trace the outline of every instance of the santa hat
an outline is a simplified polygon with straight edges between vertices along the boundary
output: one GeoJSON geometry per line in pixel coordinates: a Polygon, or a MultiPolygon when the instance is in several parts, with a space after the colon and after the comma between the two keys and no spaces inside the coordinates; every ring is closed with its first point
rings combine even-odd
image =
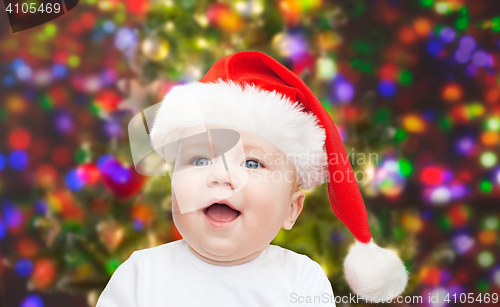
{"type": "Polygon", "coordinates": [[[304,189],[309,189],[324,182],[326,178],[330,204],[335,215],[346,225],[353,235],[356,242],[344,261],[344,270],[347,281],[354,292],[368,299],[383,299],[396,297],[405,289],[407,282],[407,272],[402,262],[394,252],[381,248],[374,243],[369,229],[366,209],[345,150],[335,125],[323,106],[308,87],[299,77],[277,61],[264,53],[253,51],[237,52],[225,57],[216,62],[199,82],[174,87],[165,97],[156,115],[150,137],[155,149],[169,142],[169,138],[175,139],[183,128],[198,125],[200,115],[206,124],[215,124],[231,127],[256,134],[273,145],[286,155],[295,166],[304,189]],[[193,103],[200,108],[198,116],[193,116],[193,103]]]}

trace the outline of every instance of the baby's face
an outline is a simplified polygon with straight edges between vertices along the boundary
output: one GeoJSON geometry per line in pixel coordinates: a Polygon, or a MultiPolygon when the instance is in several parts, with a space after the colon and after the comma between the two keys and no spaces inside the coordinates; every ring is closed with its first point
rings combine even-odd
{"type": "MultiPolygon", "coordinates": [[[[220,145],[213,136],[204,142],[199,139],[184,139],[179,149],[172,178],[173,209],[173,218],[177,228],[190,247],[200,255],[216,262],[235,263],[239,260],[258,255],[275,237],[281,228],[290,229],[301,211],[305,193],[297,188],[298,182],[294,167],[278,149],[255,135],[237,130],[241,138],[239,143],[221,156],[213,158],[212,151],[220,145]]],[[[221,127],[209,126],[213,129],[221,127]]]]}

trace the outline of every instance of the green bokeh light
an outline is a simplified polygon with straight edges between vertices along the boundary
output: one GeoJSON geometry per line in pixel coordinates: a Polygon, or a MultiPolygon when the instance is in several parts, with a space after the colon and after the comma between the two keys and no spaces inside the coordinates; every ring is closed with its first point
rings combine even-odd
{"type": "Polygon", "coordinates": [[[477,285],[477,287],[478,291],[483,293],[488,291],[490,286],[490,283],[488,281],[484,280],[480,280],[477,285]]]}
{"type": "Polygon", "coordinates": [[[40,100],[40,105],[43,110],[49,110],[53,108],[53,104],[54,104],[52,100],[51,100],[49,96],[43,95],[40,100]]]}
{"type": "Polygon", "coordinates": [[[107,261],[105,265],[106,272],[111,276],[120,265],[121,264],[120,261],[114,258],[112,258],[107,261]]]}
{"type": "Polygon", "coordinates": [[[480,187],[481,191],[486,192],[486,193],[491,191],[492,190],[492,186],[491,182],[485,180],[480,183],[480,187]]]}
{"type": "Polygon", "coordinates": [[[8,114],[10,114],[6,111],[8,110],[0,109],[0,120],[3,121],[7,119],[8,118],[8,114]]]}
{"type": "Polygon", "coordinates": [[[399,165],[400,171],[399,169],[400,174],[404,177],[407,177],[411,175],[413,170],[413,166],[409,161],[405,160],[399,160],[399,165]]]}
{"type": "Polygon", "coordinates": [[[413,76],[411,72],[406,70],[402,70],[399,75],[398,77],[399,81],[400,84],[407,85],[411,84],[413,80],[413,76]]]}
{"type": "Polygon", "coordinates": [[[450,131],[453,126],[453,121],[451,117],[447,116],[446,116],[442,118],[439,123],[443,131],[450,131]]]}
{"type": "Polygon", "coordinates": [[[434,0],[422,0],[420,1],[422,6],[427,7],[429,7],[433,5],[434,0]]]}
{"type": "Polygon", "coordinates": [[[368,42],[361,40],[355,40],[354,42],[353,40],[352,46],[353,50],[357,52],[357,53],[368,54],[372,53],[373,51],[373,46],[368,43],[368,42]]]}
{"type": "Polygon", "coordinates": [[[398,141],[402,141],[406,139],[407,135],[407,133],[402,129],[398,129],[395,134],[395,140],[398,141]]]}
{"type": "Polygon", "coordinates": [[[79,148],[75,151],[74,156],[75,160],[79,163],[83,163],[87,160],[88,156],[87,150],[86,152],[83,148],[79,148]]]}
{"type": "Polygon", "coordinates": [[[500,17],[496,16],[497,17],[493,17],[491,21],[491,27],[493,32],[500,32],[500,17]]]}
{"type": "Polygon", "coordinates": [[[469,22],[467,17],[459,17],[455,22],[455,28],[458,30],[463,30],[467,29],[469,22]]]}

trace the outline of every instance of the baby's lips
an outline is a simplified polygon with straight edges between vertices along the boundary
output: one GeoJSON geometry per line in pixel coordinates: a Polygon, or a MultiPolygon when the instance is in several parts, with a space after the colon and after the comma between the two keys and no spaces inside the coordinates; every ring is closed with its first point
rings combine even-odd
{"type": "Polygon", "coordinates": [[[208,203],[202,208],[205,209],[211,206],[212,204],[217,203],[226,205],[232,209],[237,211],[241,211],[239,209],[235,207],[232,203],[227,200],[227,197],[226,199],[218,198],[211,198],[208,203]]]}

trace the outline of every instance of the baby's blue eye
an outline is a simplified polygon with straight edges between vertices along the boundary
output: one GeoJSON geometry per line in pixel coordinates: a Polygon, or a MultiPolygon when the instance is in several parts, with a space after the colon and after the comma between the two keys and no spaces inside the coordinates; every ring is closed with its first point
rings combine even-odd
{"type": "Polygon", "coordinates": [[[212,164],[210,160],[206,158],[198,158],[194,161],[194,165],[199,166],[207,166],[212,164]]]}
{"type": "Polygon", "coordinates": [[[248,167],[246,168],[252,169],[256,169],[263,166],[257,161],[255,160],[247,160],[240,166],[248,167]]]}

